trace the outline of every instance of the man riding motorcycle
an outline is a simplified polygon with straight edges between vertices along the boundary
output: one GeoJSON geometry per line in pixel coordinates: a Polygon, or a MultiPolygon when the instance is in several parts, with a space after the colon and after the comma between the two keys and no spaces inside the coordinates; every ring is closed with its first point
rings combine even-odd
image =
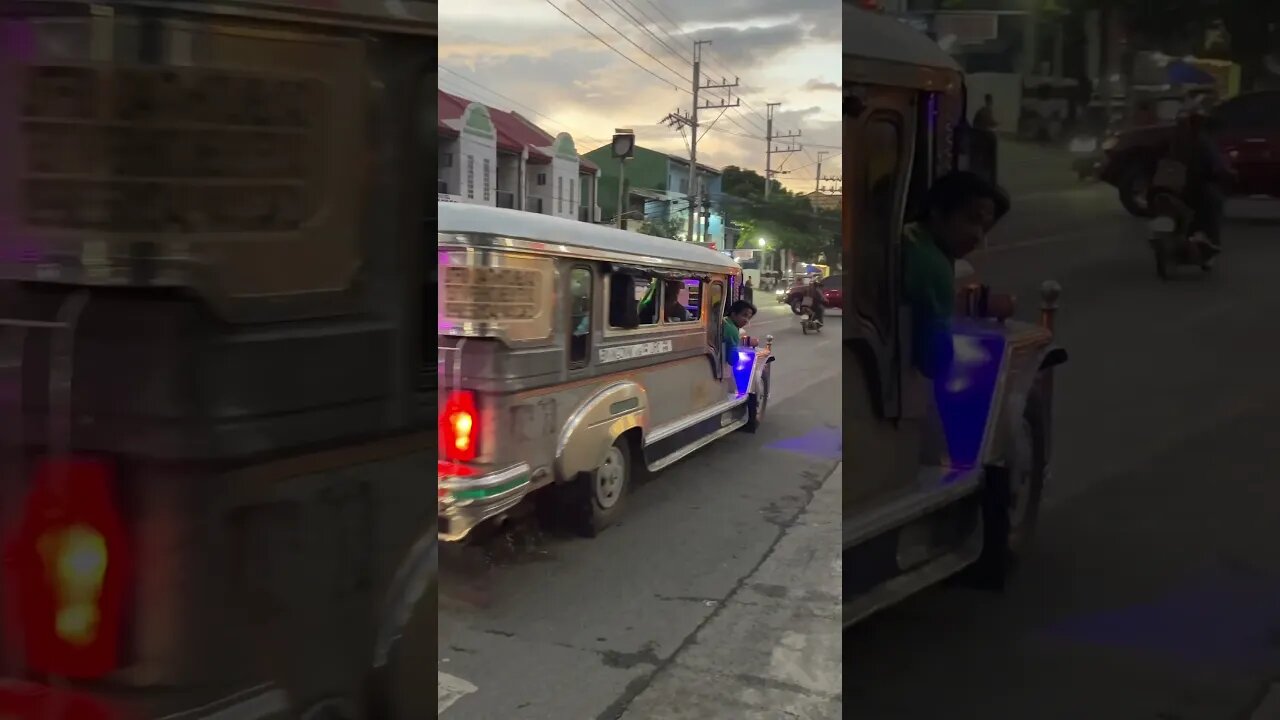
{"type": "Polygon", "coordinates": [[[811,310],[813,319],[820,324],[823,323],[825,303],[826,304],[825,296],[823,292],[823,280],[819,277],[815,277],[805,290],[801,297],[801,302],[805,303],[806,300],[812,300],[808,305],[811,310]]]}
{"type": "Polygon", "coordinates": [[[1209,117],[1201,106],[1196,105],[1187,109],[1179,119],[1174,139],[1167,155],[1158,165],[1152,188],[1154,199],[1162,191],[1181,199],[1193,214],[1188,232],[1194,241],[1206,243],[1215,251],[1221,250],[1221,228],[1225,198],[1225,185],[1234,177],[1235,172],[1220,153],[1210,134],[1209,117]]]}

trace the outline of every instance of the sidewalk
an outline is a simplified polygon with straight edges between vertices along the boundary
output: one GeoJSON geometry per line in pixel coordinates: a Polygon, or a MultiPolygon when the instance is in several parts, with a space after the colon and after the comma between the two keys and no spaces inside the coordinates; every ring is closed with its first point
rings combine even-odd
{"type": "Polygon", "coordinates": [[[841,717],[842,660],[841,609],[841,515],[842,465],[837,465],[796,521],[785,532],[759,567],[741,582],[736,590],[674,656],[656,671],[650,684],[630,703],[620,720],[835,720],[841,717]]]}

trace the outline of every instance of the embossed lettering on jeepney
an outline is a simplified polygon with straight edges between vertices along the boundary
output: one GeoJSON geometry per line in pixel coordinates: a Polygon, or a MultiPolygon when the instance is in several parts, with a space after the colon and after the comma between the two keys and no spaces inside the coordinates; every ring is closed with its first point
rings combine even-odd
{"type": "Polygon", "coordinates": [[[318,209],[324,182],[323,164],[312,160],[323,146],[326,88],[319,80],[196,68],[79,67],[69,66],[27,66],[21,107],[21,135],[28,149],[22,182],[26,203],[25,222],[32,227],[138,233],[248,233],[297,231],[318,209]]]}
{"type": "Polygon", "coordinates": [[[451,319],[488,321],[507,320],[527,320],[537,316],[539,291],[542,276],[540,272],[523,268],[450,266],[444,269],[444,293],[445,315],[451,319]]]}
{"type": "Polygon", "coordinates": [[[672,352],[673,346],[671,340],[663,340],[616,347],[601,348],[598,352],[598,363],[610,363],[672,352]]]}

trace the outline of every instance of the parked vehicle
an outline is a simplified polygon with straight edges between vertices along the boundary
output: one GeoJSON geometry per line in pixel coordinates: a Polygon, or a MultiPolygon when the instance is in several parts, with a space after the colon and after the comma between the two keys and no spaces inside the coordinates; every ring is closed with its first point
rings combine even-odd
{"type": "MultiPolygon", "coordinates": [[[[834,309],[843,310],[843,276],[832,276],[823,280],[823,295],[828,309],[834,309]]],[[[792,286],[779,296],[779,302],[790,306],[794,314],[799,315],[801,302],[810,281],[807,280],[792,286]]]]}
{"type": "MultiPolygon", "coordinates": [[[[1241,94],[1224,102],[1210,112],[1209,123],[1220,149],[1239,174],[1232,191],[1232,195],[1242,197],[1263,196],[1280,199],[1280,90],[1241,94]]],[[[1099,172],[1100,179],[1116,187],[1122,204],[1132,215],[1150,218],[1150,198],[1151,182],[1158,160],[1166,154],[1174,134],[1173,124],[1128,129],[1108,139],[1103,146],[1104,156],[1099,172]]]]}
{"type": "Polygon", "coordinates": [[[740,347],[727,356],[723,327],[727,305],[742,294],[741,268],[726,255],[695,245],[536,214],[461,204],[440,204],[438,244],[441,275],[438,346],[443,404],[438,480],[439,539],[460,542],[482,523],[501,522],[513,508],[538,493],[554,503],[581,534],[591,537],[621,517],[628,491],[640,473],[657,471],[740,428],[751,429],[766,418],[772,353],[768,340],[758,348],[740,347]]]}
{"type": "Polygon", "coordinates": [[[0,16],[0,53],[5,101],[0,111],[0,338],[0,717],[69,720],[235,717],[417,720],[434,716],[437,701],[422,677],[436,653],[436,530],[430,508],[437,491],[423,482],[436,434],[436,387],[422,309],[435,285],[429,276],[433,139],[420,131],[435,124],[435,2],[256,0],[168,3],[134,0],[93,3],[38,0],[5,4],[0,16]]]}
{"type": "Polygon", "coordinates": [[[944,377],[923,378],[903,348],[911,334],[912,313],[901,297],[902,229],[909,208],[916,207],[936,177],[958,168],[991,167],[990,159],[967,157],[977,145],[966,142],[964,74],[953,58],[930,39],[893,18],[866,12],[847,2],[844,7],[844,143],[855,163],[845,169],[860,181],[848,189],[843,206],[843,258],[856,272],[842,278],[852,302],[844,322],[845,358],[843,445],[846,458],[843,486],[843,616],[846,626],[963,570],[990,588],[1001,585],[1034,532],[1041,495],[1049,482],[1052,453],[1052,368],[1066,360],[1065,352],[1053,346],[1052,319],[1057,287],[1046,286],[1044,323],[958,319],[953,329],[957,360],[944,377]]]}

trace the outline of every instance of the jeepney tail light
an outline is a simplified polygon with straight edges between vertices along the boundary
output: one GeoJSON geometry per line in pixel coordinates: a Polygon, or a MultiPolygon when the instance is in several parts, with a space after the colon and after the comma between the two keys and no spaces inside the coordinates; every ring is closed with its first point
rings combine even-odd
{"type": "Polygon", "coordinates": [[[119,668],[129,567],[124,526],[113,497],[115,478],[113,465],[99,458],[73,457],[40,460],[31,478],[31,488],[13,536],[5,544],[3,573],[4,577],[6,636],[16,642],[27,667],[36,672],[71,678],[96,679],[119,668]]]}
{"type": "Polygon", "coordinates": [[[474,460],[478,455],[480,425],[476,399],[474,391],[465,390],[452,392],[447,398],[440,420],[442,439],[441,445],[446,459],[463,462],[474,460]]]}

